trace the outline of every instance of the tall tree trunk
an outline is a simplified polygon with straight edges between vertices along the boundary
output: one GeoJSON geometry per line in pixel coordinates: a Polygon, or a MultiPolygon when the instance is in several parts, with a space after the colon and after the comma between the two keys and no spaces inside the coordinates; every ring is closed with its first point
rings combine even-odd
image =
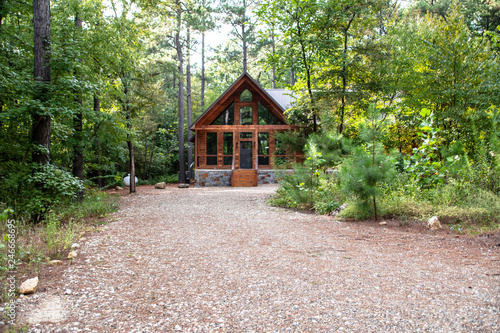
{"type": "Polygon", "coordinates": [[[188,169],[190,177],[192,178],[193,149],[193,145],[191,140],[192,138],[192,132],[190,128],[192,120],[192,101],[191,80],[190,57],[191,46],[190,41],[191,43],[190,36],[190,30],[188,27],[187,34],[187,54],[186,77],[186,96],[187,119],[188,131],[188,169]]]}
{"type": "MultiPolygon", "coordinates": [[[[101,167],[102,163],[101,144],[100,140],[97,141],[98,149],[99,164],[98,173],[97,184],[99,188],[103,188],[102,173],[101,167]]],[[[93,109],[95,113],[99,113],[100,111],[100,99],[98,94],[96,93],[94,96],[93,100],[94,104],[93,109]]]]}
{"type": "Polygon", "coordinates": [[[202,31],[201,53],[201,89],[200,102],[201,110],[203,113],[204,105],[205,85],[205,31],[202,31]]]}
{"type": "MultiPolygon", "coordinates": [[[[245,24],[242,24],[242,34],[243,60],[243,72],[245,72],[246,73],[248,68],[247,67],[247,44],[245,28],[245,24]]],[[[243,17],[243,22],[245,22],[245,14],[243,17]]]]}
{"type": "Polygon", "coordinates": [[[316,111],[314,103],[314,99],[312,91],[311,75],[310,70],[310,65],[307,60],[306,56],[306,52],[304,42],[302,38],[301,28],[299,24],[297,24],[297,33],[299,37],[300,35],[300,41],[299,41],[301,48],[302,63],[306,71],[306,77],[308,94],[310,99],[312,115],[313,115],[313,131],[317,133],[317,118],[316,111]]]}
{"type": "Polygon", "coordinates": [[[4,16],[3,16],[6,5],[5,4],[5,0],[0,0],[0,31],[2,26],[4,16]]]}
{"type": "Polygon", "coordinates": [[[272,52],[273,57],[272,68],[272,83],[273,89],[276,89],[276,75],[275,56],[275,37],[274,30],[272,30],[272,52]]]}
{"type": "Polygon", "coordinates": [[[122,84],[123,82],[125,100],[123,105],[126,116],[126,123],[128,131],[127,136],[127,143],[129,151],[129,156],[130,178],[130,193],[136,193],[135,170],[135,156],[133,143],[132,136],[132,118],[129,93],[129,83],[125,73],[122,71],[122,84]]]}
{"type": "Polygon", "coordinates": [[[246,0],[243,0],[243,9],[242,26],[241,24],[242,30],[242,35],[243,57],[243,72],[245,72],[246,73],[248,69],[247,64],[247,39],[245,25],[247,23],[247,19],[246,15],[247,5],[246,0]]]}
{"type": "MultiPolygon", "coordinates": [[[[74,137],[73,156],[73,167],[72,172],[74,177],[76,177],[82,181],[84,177],[83,172],[83,166],[84,162],[83,157],[83,115],[82,110],[83,106],[83,102],[81,94],[79,91],[75,90],[74,92],[75,96],[75,101],[78,109],[74,115],[73,120],[74,137]]],[[[77,13],[75,16],[75,26],[77,35],[81,31],[83,22],[81,18],[77,13]]],[[[77,191],[77,199],[82,202],[83,199],[83,190],[77,191]]],[[[74,72],[76,80],[78,80],[78,72],[76,69],[74,72]]],[[[79,58],[78,61],[82,61],[79,58]]]]}
{"type": "Polygon", "coordinates": [[[177,29],[175,37],[176,48],[177,52],[178,70],[178,133],[179,155],[179,183],[183,184],[186,182],[185,175],[185,168],[184,145],[184,98],[183,89],[184,91],[183,82],[183,63],[182,46],[180,40],[180,35],[182,15],[181,5],[179,0],[176,1],[177,9],[177,29]]]}
{"type": "Polygon", "coordinates": [[[353,21],[357,13],[353,13],[353,15],[347,25],[344,29],[343,58],[342,69],[342,90],[341,105],[341,109],[339,129],[339,133],[342,134],[344,125],[345,109],[346,103],[347,81],[348,72],[347,63],[348,41],[348,32],[353,21]]]}
{"type": "MultiPolygon", "coordinates": [[[[50,0],[33,0],[34,45],[34,76],[35,84],[34,99],[39,100],[41,105],[46,104],[49,91],[50,77],[50,0]]],[[[32,156],[34,162],[43,165],[49,163],[50,157],[51,116],[46,114],[41,110],[35,109],[33,113],[34,120],[31,139],[32,144],[35,146],[32,156]]]]}

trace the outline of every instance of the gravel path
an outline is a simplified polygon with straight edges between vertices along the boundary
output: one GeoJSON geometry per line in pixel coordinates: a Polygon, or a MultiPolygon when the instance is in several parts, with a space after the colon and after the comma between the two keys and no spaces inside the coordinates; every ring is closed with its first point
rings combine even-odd
{"type": "Polygon", "coordinates": [[[256,188],[201,188],[156,190],[141,187],[138,194],[122,197],[120,211],[114,214],[115,221],[82,243],[79,256],[64,272],[58,287],[23,299],[20,316],[32,324],[33,332],[57,331],[130,332],[337,332],[500,332],[500,251],[498,247],[484,246],[468,237],[457,237],[444,233],[418,233],[376,224],[337,222],[332,218],[269,207],[264,203],[276,186],[260,186],[256,188]],[[32,319],[43,300],[54,296],[66,311],[58,324],[32,319]]]}

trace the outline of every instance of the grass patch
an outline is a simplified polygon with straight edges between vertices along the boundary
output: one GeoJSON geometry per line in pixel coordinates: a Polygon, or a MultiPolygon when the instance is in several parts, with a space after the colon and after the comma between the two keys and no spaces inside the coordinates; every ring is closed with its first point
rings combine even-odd
{"type": "MultiPolygon", "coordinates": [[[[64,254],[68,251],[73,242],[77,241],[79,237],[92,228],[97,224],[102,224],[108,213],[116,211],[118,207],[118,196],[98,191],[86,191],[83,202],[74,202],[70,205],[55,207],[47,214],[45,220],[36,224],[30,221],[15,221],[17,230],[15,259],[19,274],[21,270],[30,272],[32,274],[38,272],[41,266],[54,259],[62,259],[64,254]]],[[[2,238],[0,242],[0,279],[1,283],[0,296],[0,302],[6,302],[8,297],[6,279],[8,272],[8,231],[6,221],[2,221],[0,228],[2,238]]]]}

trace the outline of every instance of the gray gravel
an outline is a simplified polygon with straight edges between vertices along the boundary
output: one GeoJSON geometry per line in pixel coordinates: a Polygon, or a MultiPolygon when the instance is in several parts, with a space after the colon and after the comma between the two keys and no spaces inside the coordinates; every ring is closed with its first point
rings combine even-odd
{"type": "Polygon", "coordinates": [[[485,246],[466,237],[456,237],[443,232],[418,233],[376,224],[337,222],[332,218],[270,207],[264,203],[276,186],[260,186],[256,188],[202,188],[154,190],[150,188],[140,189],[138,194],[123,197],[120,211],[112,216],[116,221],[80,244],[79,256],[65,272],[59,288],[37,298],[24,297],[21,314],[26,321],[42,299],[57,295],[71,315],[59,323],[40,323],[31,327],[33,332],[59,331],[78,332],[334,332],[500,332],[500,252],[498,248],[485,246]]]}

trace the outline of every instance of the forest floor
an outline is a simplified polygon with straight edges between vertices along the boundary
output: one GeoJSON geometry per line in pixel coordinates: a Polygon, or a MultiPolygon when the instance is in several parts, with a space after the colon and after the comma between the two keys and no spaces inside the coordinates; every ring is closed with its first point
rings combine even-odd
{"type": "Polygon", "coordinates": [[[59,266],[46,266],[39,275],[40,285],[38,293],[18,299],[18,325],[27,325],[32,332],[265,332],[331,332],[343,330],[353,332],[500,332],[500,248],[497,236],[464,236],[443,231],[432,232],[421,228],[402,227],[390,220],[385,226],[375,222],[338,222],[334,218],[267,206],[266,201],[277,187],[270,185],[253,188],[199,188],[179,189],[174,187],[158,190],[150,186],[140,186],[137,193],[121,197],[121,210],[111,215],[110,223],[81,240],[78,257],[59,266]]]}

